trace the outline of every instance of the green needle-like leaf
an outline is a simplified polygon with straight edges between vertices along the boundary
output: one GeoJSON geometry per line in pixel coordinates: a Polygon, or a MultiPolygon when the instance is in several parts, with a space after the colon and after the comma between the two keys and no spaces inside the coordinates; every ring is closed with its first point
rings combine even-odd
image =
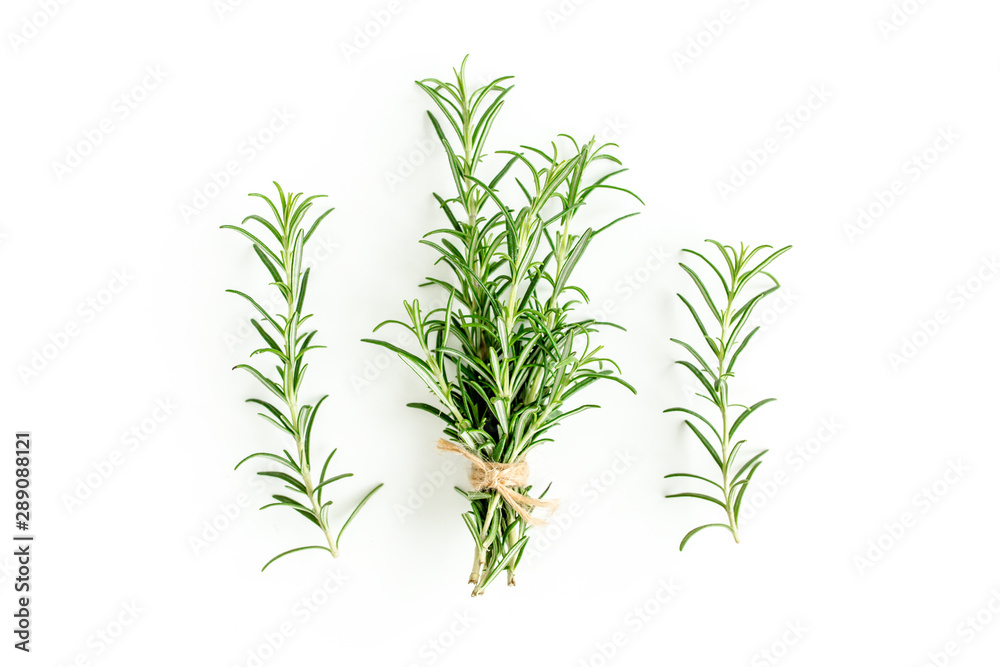
{"type": "Polygon", "coordinates": [[[335,546],[339,547],[339,543],[342,536],[347,527],[356,516],[360,510],[379,489],[384,485],[380,483],[369,492],[358,504],[343,525],[336,539],[335,546]]]}
{"type": "Polygon", "coordinates": [[[682,551],[690,539],[699,532],[707,528],[716,527],[720,527],[732,531],[729,525],[718,523],[708,524],[700,526],[687,533],[681,541],[679,548],[680,551],[682,551]]]}
{"type": "Polygon", "coordinates": [[[329,548],[327,547],[316,545],[306,546],[300,547],[286,551],[276,556],[267,562],[261,569],[262,572],[273,563],[279,559],[290,554],[310,549],[321,549],[329,552],[329,548]]]}

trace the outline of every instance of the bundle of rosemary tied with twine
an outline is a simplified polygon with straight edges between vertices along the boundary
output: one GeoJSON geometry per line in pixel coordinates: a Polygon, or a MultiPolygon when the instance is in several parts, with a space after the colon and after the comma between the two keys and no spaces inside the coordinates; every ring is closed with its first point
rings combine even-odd
{"type": "Polygon", "coordinates": [[[575,316],[574,306],[587,299],[585,291],[567,281],[593,239],[634,212],[583,230],[575,219],[592,194],[602,189],[637,197],[627,189],[610,185],[609,180],[627,170],[608,151],[614,144],[581,143],[564,134],[544,150],[528,146],[496,153],[497,169],[487,181],[478,175],[485,169],[487,136],[511,88],[505,76],[472,90],[467,84],[464,60],[452,83],[430,78],[417,82],[435,104],[441,115],[428,114],[446,155],[456,193],[448,199],[435,194],[448,226],[428,233],[420,242],[434,249],[450,274],[447,279],[431,277],[424,284],[444,291],[443,305],[424,312],[417,300],[403,303],[409,320],[382,322],[402,326],[412,333],[419,348],[414,354],[385,341],[366,340],[396,352],[429,389],[437,404],[409,403],[440,418],[445,425],[439,450],[460,455],[469,461],[471,491],[456,489],[472,506],[462,517],[476,545],[470,581],[475,597],[504,571],[511,586],[527,543],[527,529],[542,522],[534,510],[555,508],[543,493],[532,497],[526,456],[533,447],[550,440],[548,432],[570,415],[598,406],[587,404],[564,410],[567,400],[597,380],[612,380],[635,392],[619,375],[619,368],[590,339],[605,323],[575,316]],[[611,167],[591,175],[605,163],[611,167]]]}
{"type": "Polygon", "coordinates": [[[535,499],[514,489],[526,487],[529,474],[528,462],[523,459],[510,463],[483,460],[463,447],[447,440],[439,439],[437,448],[443,452],[454,452],[466,458],[470,463],[469,481],[474,492],[492,491],[502,498],[515,513],[529,525],[542,525],[544,521],[533,515],[526,508],[540,508],[555,510],[558,506],[558,502],[535,499]]]}

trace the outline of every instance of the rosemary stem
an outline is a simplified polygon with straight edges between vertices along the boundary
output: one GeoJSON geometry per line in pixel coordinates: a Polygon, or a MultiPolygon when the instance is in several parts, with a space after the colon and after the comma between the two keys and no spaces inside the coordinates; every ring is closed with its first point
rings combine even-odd
{"type": "Polygon", "coordinates": [[[478,584],[482,565],[481,558],[481,550],[477,545],[474,554],[474,560],[468,584],[478,584]]]}
{"type": "Polygon", "coordinates": [[[721,442],[721,447],[723,486],[723,499],[725,503],[728,520],[735,542],[739,544],[739,535],[733,507],[730,501],[729,456],[729,427],[727,410],[728,406],[728,387],[727,380],[724,376],[727,352],[726,343],[735,294],[729,293],[727,299],[727,307],[723,315],[718,357],[719,361],[718,371],[719,383],[719,405],[722,423],[721,442]]]}
{"type": "Polygon", "coordinates": [[[327,542],[331,554],[335,559],[340,555],[333,537],[326,522],[323,517],[313,485],[309,463],[305,459],[303,442],[301,436],[296,436],[296,443],[302,475],[304,485],[312,506],[313,511],[318,520],[327,542]]]}
{"type": "Polygon", "coordinates": [[[299,464],[304,486],[314,514],[327,542],[328,548],[333,558],[337,558],[339,554],[335,541],[323,516],[313,484],[309,460],[306,455],[303,436],[301,430],[303,425],[299,423],[299,413],[296,393],[291,375],[293,371],[293,360],[296,354],[297,320],[295,305],[298,277],[292,275],[292,249],[288,247],[282,250],[287,283],[291,287],[287,297],[288,311],[286,323],[287,331],[285,338],[286,371],[285,386],[285,397],[289,410],[289,418],[293,428],[299,464]]]}

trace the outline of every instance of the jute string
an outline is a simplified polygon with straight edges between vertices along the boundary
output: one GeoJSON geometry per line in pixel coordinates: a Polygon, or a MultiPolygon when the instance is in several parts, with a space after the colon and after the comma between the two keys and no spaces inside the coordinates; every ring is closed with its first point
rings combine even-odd
{"type": "Polygon", "coordinates": [[[468,460],[471,465],[469,481],[475,491],[495,490],[523,520],[534,526],[542,525],[546,522],[529,512],[524,507],[540,508],[553,510],[558,506],[558,502],[535,499],[514,490],[514,487],[523,487],[527,485],[529,469],[525,460],[508,463],[485,461],[464,447],[448,440],[440,439],[438,443],[438,449],[444,452],[453,452],[459,454],[468,460]]]}

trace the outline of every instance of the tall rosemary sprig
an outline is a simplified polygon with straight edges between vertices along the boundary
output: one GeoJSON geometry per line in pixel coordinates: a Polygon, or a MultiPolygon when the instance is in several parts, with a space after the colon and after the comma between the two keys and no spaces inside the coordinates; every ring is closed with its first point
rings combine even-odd
{"type": "Polygon", "coordinates": [[[733,370],[736,360],[760,327],[756,327],[740,339],[740,336],[754,309],[762,300],[780,287],[776,278],[764,269],[792,246],[787,246],[767,254],[772,246],[761,246],[751,249],[741,244],[739,249],[708,239],[723,255],[725,266],[722,270],[703,255],[693,250],[682,250],[701,259],[719,279],[723,289],[723,298],[717,304],[710,291],[696,271],[683,263],[679,265],[692,279],[715,321],[718,336],[712,336],[697,311],[683,295],[677,294],[693,317],[711,353],[707,359],[691,345],[676,339],[670,339],[684,348],[697,363],[687,360],[677,361],[694,375],[707,393],[698,395],[713,404],[718,411],[717,428],[710,419],[693,410],[680,407],[669,408],[663,412],[680,412],[693,416],[707,426],[715,439],[713,443],[690,419],[684,422],[707,450],[721,472],[721,484],[696,474],[684,473],[668,474],[666,478],[693,478],[714,487],[706,493],[688,492],[669,494],[667,498],[689,497],[707,501],[720,506],[726,513],[727,523],[713,523],[700,526],[687,533],[680,542],[680,551],[694,535],[707,528],[720,527],[729,530],[736,542],[740,542],[738,522],[741,503],[750,481],[768,450],[759,452],[737,468],[738,454],[745,440],[733,443],[737,430],[749,416],[762,406],[776,399],[764,399],[748,407],[729,402],[729,381],[734,375],[733,370]],[[755,276],[765,276],[773,282],[772,286],[743,300],[743,291],[755,276]],[[752,259],[763,251],[768,255],[754,264],[752,259]],[[742,409],[734,419],[730,408],[742,409]]]}
{"type": "MultiPolygon", "coordinates": [[[[410,329],[420,349],[415,354],[381,340],[366,340],[396,352],[427,386],[439,405],[409,403],[444,420],[445,445],[488,472],[524,470],[525,456],[564,418],[597,405],[583,405],[563,412],[565,402],[596,380],[609,379],[635,390],[618,376],[618,367],[591,344],[591,335],[605,322],[573,318],[574,306],[588,297],[568,280],[593,238],[633,212],[598,227],[575,232],[572,223],[592,193],[604,188],[635,195],[606,181],[626,170],[622,167],[591,179],[590,169],[605,160],[620,167],[619,160],[607,152],[614,144],[579,143],[567,135],[559,135],[571,149],[565,158],[554,141],[549,152],[523,145],[521,151],[501,151],[507,162],[488,180],[480,177],[489,131],[511,89],[505,76],[473,90],[467,83],[464,60],[453,83],[430,78],[416,83],[430,96],[441,115],[428,114],[444,149],[456,193],[448,199],[435,195],[449,226],[429,232],[420,242],[434,249],[452,274],[450,279],[428,278],[426,285],[437,286],[447,294],[447,305],[425,313],[417,300],[404,303],[409,322],[386,321],[410,329]],[[523,198],[519,205],[508,205],[503,184],[523,198]]],[[[531,499],[529,485],[511,484],[505,491],[490,487],[456,490],[470,502],[470,511],[461,515],[475,543],[470,581],[477,596],[504,570],[511,586],[527,540],[527,528],[538,521],[529,514],[548,490],[531,499]]]]}
{"type": "Polygon", "coordinates": [[[281,455],[268,452],[258,452],[245,457],[235,467],[257,457],[276,463],[289,471],[259,471],[259,475],[280,480],[292,495],[273,494],[274,501],[260,508],[287,507],[310,521],[323,532],[325,544],[299,547],[280,553],[265,564],[262,570],[283,556],[309,549],[322,549],[337,557],[341,535],[361,508],[382,485],[377,485],[356,506],[335,537],[331,531],[329,513],[332,500],[323,501],[323,492],[330,483],[354,475],[350,473],[326,476],[336,448],[327,456],[318,476],[318,481],[314,479],[311,457],[312,430],[320,407],[327,396],[323,396],[314,405],[304,404],[300,398],[300,390],[308,365],[304,360],[308,351],[325,347],[312,344],[317,331],[302,327],[312,315],[304,313],[304,304],[311,268],[302,269],[304,248],[322,221],[333,209],[329,209],[319,215],[307,230],[302,226],[314,200],[326,195],[315,195],[301,200],[303,193],[286,193],[275,183],[279,196],[280,209],[266,195],[251,193],[266,202],[274,216],[273,222],[255,214],[247,216],[242,222],[255,221],[276,240],[274,248],[241,226],[223,224],[222,228],[236,231],[251,241],[253,250],[274,281],[268,284],[279,289],[287,307],[284,313],[270,313],[248,294],[237,290],[226,290],[248,300],[260,314],[261,320],[251,319],[251,323],[263,342],[263,346],[253,351],[250,356],[272,354],[277,360],[275,381],[250,364],[239,364],[234,368],[246,370],[277,398],[282,407],[258,398],[246,399],[264,410],[258,414],[293,440],[295,455],[284,449],[281,455]]]}

